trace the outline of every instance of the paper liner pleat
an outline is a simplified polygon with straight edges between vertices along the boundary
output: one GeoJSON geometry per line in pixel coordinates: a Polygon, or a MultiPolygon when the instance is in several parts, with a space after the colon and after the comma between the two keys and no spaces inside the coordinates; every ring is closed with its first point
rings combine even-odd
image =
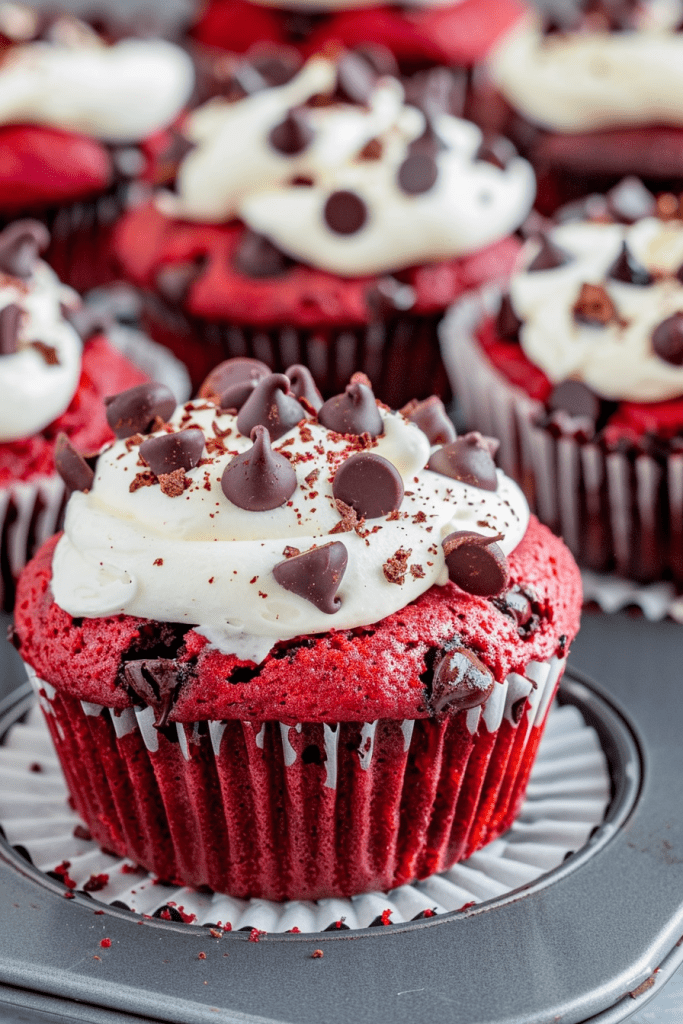
{"type": "MultiPolygon", "coordinates": [[[[43,718],[34,707],[27,722],[13,727],[0,751],[0,821],[8,843],[19,848],[40,870],[65,873],[78,891],[89,885],[93,899],[123,905],[143,914],[180,917],[190,924],[284,932],[295,928],[302,932],[317,932],[342,924],[349,929],[364,927],[381,920],[399,924],[425,912],[440,914],[496,898],[532,882],[542,874],[562,864],[569,852],[579,850],[602,820],[610,799],[610,781],[606,760],[594,730],[586,725],[575,706],[552,707],[519,816],[507,833],[448,870],[412,885],[404,884],[387,893],[375,891],[349,899],[331,898],[309,901],[244,900],[216,893],[199,893],[187,887],[170,888],[134,866],[132,862],[102,851],[87,835],[78,816],[68,807],[66,787],[43,718]]],[[[244,723],[243,736],[249,732],[257,739],[260,731],[244,723]]],[[[108,717],[103,715],[90,715],[90,726],[108,717]]],[[[267,750],[264,734],[255,746],[267,750]]],[[[538,718],[545,716],[545,709],[538,707],[538,718]]],[[[279,729],[271,731],[274,743],[279,729]]]]}
{"type": "Polygon", "coordinates": [[[31,674],[76,808],[102,848],[127,856],[162,879],[246,897],[269,899],[343,897],[371,890],[393,888],[441,871],[503,833],[518,813],[549,705],[565,663],[557,658],[545,663],[530,662],[523,676],[514,674],[496,687],[484,706],[434,720],[339,723],[217,722],[177,723],[155,730],[152,707],[118,712],[69,697],[31,674]]]}
{"type": "Polygon", "coordinates": [[[573,436],[556,437],[542,425],[546,407],[509,382],[489,361],[475,336],[479,325],[496,310],[501,291],[491,287],[477,295],[463,298],[449,313],[439,327],[443,359],[454,391],[461,405],[466,428],[502,438],[499,460],[502,469],[519,482],[538,517],[562,537],[579,562],[595,572],[614,571],[629,579],[647,583],[666,576],[683,586],[683,458],[680,453],[655,457],[635,450],[609,452],[597,443],[579,441],[573,436]]]}

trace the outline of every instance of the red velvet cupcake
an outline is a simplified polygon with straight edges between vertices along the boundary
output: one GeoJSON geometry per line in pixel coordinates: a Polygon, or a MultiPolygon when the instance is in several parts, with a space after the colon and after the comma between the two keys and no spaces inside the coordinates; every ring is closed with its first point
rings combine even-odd
{"type": "MultiPolygon", "coordinates": [[[[100,455],[87,491],[72,494],[62,536],[47,543],[21,576],[16,609],[16,644],[30,668],[78,811],[103,847],[131,858],[164,879],[247,897],[312,899],[394,887],[444,869],[503,833],[518,811],[549,707],[578,625],[582,597],[578,571],[566,547],[530,515],[521,491],[494,466],[495,441],[475,434],[457,439],[438,399],[412,404],[402,415],[377,402],[361,375],[324,405],[302,366],[274,375],[255,361],[233,360],[219,368],[203,388],[204,397],[174,410],[171,396],[157,386],[122,394],[108,404],[107,416],[119,439],[100,455]]],[[[71,487],[82,487],[83,465],[75,459],[63,469],[71,487]]]]}
{"type": "Polygon", "coordinates": [[[519,245],[510,235],[525,218],[534,197],[531,167],[503,143],[485,148],[478,128],[447,113],[448,98],[431,78],[412,96],[395,76],[380,74],[362,53],[348,52],[334,58],[314,57],[282,84],[269,86],[248,61],[241,66],[242,80],[259,79],[260,87],[236,100],[214,99],[193,113],[184,128],[193,147],[180,164],[173,193],[160,193],[154,202],[131,211],[117,226],[115,243],[124,276],[146,292],[149,330],[187,362],[195,385],[224,355],[259,357],[278,370],[300,361],[310,367],[323,394],[338,392],[356,366],[370,377],[379,397],[395,405],[445,387],[435,328],[444,311],[462,292],[508,274],[519,245]]]}
{"type": "Polygon", "coordinates": [[[670,577],[683,586],[683,230],[679,196],[665,195],[657,200],[634,178],[603,196],[597,194],[558,212],[555,224],[544,236],[529,242],[502,302],[492,293],[454,312],[443,333],[443,352],[470,429],[505,431],[500,464],[520,483],[541,519],[560,533],[580,562],[593,570],[612,570],[643,583],[670,577]]]}
{"type": "MultiPolygon", "coordinates": [[[[161,39],[123,38],[101,34],[73,16],[44,16],[24,5],[4,4],[0,10],[0,223],[19,217],[39,217],[51,230],[53,240],[47,257],[62,279],[81,290],[111,278],[109,239],[112,224],[135,195],[134,182],[144,174],[149,161],[145,146],[180,114],[192,91],[194,76],[192,61],[182,49],[161,39]]],[[[123,28],[115,19],[109,28],[123,28]]]]}

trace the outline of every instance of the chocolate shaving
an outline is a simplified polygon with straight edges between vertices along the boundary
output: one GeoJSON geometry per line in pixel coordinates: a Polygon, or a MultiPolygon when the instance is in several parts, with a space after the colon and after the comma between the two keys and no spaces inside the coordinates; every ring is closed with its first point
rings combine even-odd
{"type": "Polygon", "coordinates": [[[385,577],[390,584],[403,585],[408,571],[408,562],[409,558],[412,553],[412,549],[399,548],[383,565],[383,572],[385,577]]]}

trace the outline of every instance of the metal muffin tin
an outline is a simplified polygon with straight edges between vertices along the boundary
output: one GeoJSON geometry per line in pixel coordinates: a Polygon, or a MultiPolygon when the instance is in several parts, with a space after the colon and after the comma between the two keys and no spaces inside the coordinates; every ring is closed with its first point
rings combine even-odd
{"type": "MultiPolygon", "coordinates": [[[[587,845],[557,869],[527,887],[465,911],[388,927],[304,935],[268,935],[253,943],[244,931],[213,938],[208,929],[146,919],[81,898],[65,899],[64,887],[31,867],[6,846],[0,847],[0,1020],[12,1006],[22,1007],[22,1020],[111,1021],[149,1019],[182,1022],[291,1022],[295,1024],[401,1024],[502,1024],[623,1020],[655,993],[683,959],[683,829],[683,705],[678,694],[680,627],[672,623],[652,624],[622,617],[588,616],[572,654],[574,669],[563,684],[561,699],[576,704],[598,732],[610,764],[614,793],[607,819],[587,845]],[[593,684],[576,669],[588,669],[603,685],[593,684]],[[111,948],[99,948],[103,937],[111,939],[111,948]]],[[[3,733],[21,711],[11,699],[0,724],[3,733]]]]}

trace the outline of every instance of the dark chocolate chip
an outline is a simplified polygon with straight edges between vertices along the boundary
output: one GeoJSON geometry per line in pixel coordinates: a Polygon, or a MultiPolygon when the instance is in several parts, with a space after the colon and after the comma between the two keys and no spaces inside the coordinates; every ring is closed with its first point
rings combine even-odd
{"type": "Polygon", "coordinates": [[[422,401],[413,400],[401,409],[402,413],[426,435],[431,445],[445,445],[455,440],[456,432],[441,400],[438,396],[433,395],[422,401]]]}
{"type": "Polygon", "coordinates": [[[46,249],[50,241],[50,235],[48,229],[41,222],[27,219],[15,221],[0,232],[0,272],[24,279],[31,278],[40,252],[46,249]]]}
{"type": "Polygon", "coordinates": [[[471,432],[443,446],[433,453],[429,460],[427,468],[432,471],[472,486],[491,491],[497,491],[498,480],[494,458],[500,443],[495,439],[484,437],[479,432],[471,432]]]}
{"type": "Polygon", "coordinates": [[[164,421],[168,420],[176,408],[176,400],[169,388],[162,384],[152,382],[139,385],[121,393],[104,399],[107,422],[118,439],[126,438],[138,433],[147,433],[157,417],[164,421]]]}
{"type": "Polygon", "coordinates": [[[495,599],[493,603],[502,611],[515,621],[518,627],[523,628],[528,625],[532,617],[532,605],[530,599],[525,593],[515,586],[509,590],[499,598],[495,599]]]}
{"type": "Polygon", "coordinates": [[[496,542],[500,537],[491,538],[469,531],[458,531],[448,535],[442,542],[450,580],[469,594],[484,597],[492,597],[501,593],[508,585],[509,573],[507,560],[502,550],[496,542]]]}
{"type": "Polygon", "coordinates": [[[271,374],[259,382],[238,413],[237,426],[242,435],[249,437],[254,426],[263,425],[268,429],[272,441],[276,440],[291,429],[305,417],[306,411],[291,393],[289,380],[284,374],[271,374]]]}
{"type": "Polygon", "coordinates": [[[124,669],[125,681],[139,698],[146,704],[153,707],[155,711],[154,728],[161,729],[166,725],[181,686],[178,674],[178,663],[171,659],[158,658],[147,660],[126,662],[124,669]]]}
{"type": "Polygon", "coordinates": [[[158,290],[163,297],[173,304],[180,304],[185,300],[192,286],[200,277],[204,271],[207,264],[207,257],[197,257],[196,259],[182,262],[165,264],[156,272],[155,281],[158,290]]]}
{"type": "Polygon", "coordinates": [[[221,482],[223,493],[237,507],[255,512],[273,509],[282,505],[291,497],[297,486],[296,474],[289,461],[283,454],[272,450],[267,427],[258,424],[252,429],[251,436],[254,443],[251,449],[234,457],[225,468],[221,482]]]}
{"type": "Polygon", "coordinates": [[[339,59],[337,67],[337,81],[336,94],[339,99],[356,104],[363,105],[367,104],[374,89],[377,79],[377,73],[368,59],[361,51],[351,51],[346,53],[339,59]]]}
{"type": "Polygon", "coordinates": [[[241,239],[238,247],[233,256],[233,265],[243,275],[256,279],[277,277],[287,272],[293,265],[294,261],[280,250],[266,237],[247,229],[241,239]]]}
{"type": "Polygon", "coordinates": [[[651,192],[647,189],[639,178],[631,176],[623,179],[606,193],[608,208],[617,220],[630,224],[642,218],[654,215],[656,211],[656,201],[651,192]]]}
{"type": "Polygon", "coordinates": [[[675,366],[683,366],[683,312],[677,312],[657,325],[652,333],[652,345],[655,352],[661,359],[675,366]]]}
{"type": "Polygon", "coordinates": [[[354,509],[359,518],[374,519],[386,515],[400,507],[404,493],[402,478],[392,463],[380,456],[373,453],[364,452],[353,455],[341,464],[335,475],[333,483],[333,497],[354,509]]]}
{"type": "Polygon", "coordinates": [[[582,382],[575,380],[565,380],[555,387],[548,400],[548,406],[551,411],[564,411],[572,417],[588,420],[593,423],[597,422],[600,416],[601,406],[599,397],[582,382]]]}
{"type": "Polygon", "coordinates": [[[434,713],[438,713],[447,708],[449,712],[454,713],[471,709],[485,703],[493,691],[495,683],[492,673],[473,652],[464,647],[456,646],[449,650],[445,649],[435,668],[429,703],[434,713]]]}
{"type": "Polygon", "coordinates": [[[573,307],[573,317],[576,322],[595,327],[604,327],[616,318],[616,309],[607,291],[600,285],[582,283],[579,295],[573,307]]]}
{"type": "Polygon", "coordinates": [[[310,371],[307,367],[300,364],[296,364],[285,370],[285,375],[289,378],[292,392],[297,399],[304,400],[317,412],[323,404],[323,400],[310,371]]]}
{"type": "Polygon", "coordinates": [[[491,164],[503,170],[518,156],[516,148],[512,142],[502,136],[493,136],[484,139],[481,144],[475,155],[475,160],[483,161],[491,164]]]}
{"type": "Polygon", "coordinates": [[[403,192],[409,195],[416,195],[423,194],[432,189],[438,179],[438,167],[434,158],[426,152],[414,152],[409,155],[399,167],[397,178],[399,186],[403,192]]]}
{"type": "Polygon", "coordinates": [[[348,190],[340,190],[331,193],[325,204],[324,211],[324,217],[327,224],[332,231],[338,234],[345,235],[356,233],[364,226],[368,217],[368,211],[365,203],[356,193],[348,190]]]}
{"type": "Polygon", "coordinates": [[[426,116],[424,132],[410,143],[408,148],[409,154],[423,154],[428,156],[435,157],[438,152],[447,148],[446,144],[438,133],[431,119],[426,116]]]}
{"type": "Polygon", "coordinates": [[[274,127],[269,134],[269,143],[277,151],[288,156],[293,156],[302,152],[308,147],[314,136],[314,132],[305,108],[292,108],[287,113],[285,119],[274,127]]]}
{"type": "Polygon", "coordinates": [[[372,43],[367,43],[353,48],[353,53],[367,63],[377,76],[390,76],[397,77],[399,74],[399,68],[396,59],[390,49],[382,44],[372,43]]]}
{"type": "Polygon", "coordinates": [[[523,322],[516,314],[509,293],[503,294],[495,321],[495,326],[497,335],[504,340],[514,342],[519,342],[519,332],[523,322]]]}
{"type": "Polygon", "coordinates": [[[139,448],[139,454],[156,476],[169,474],[179,469],[187,471],[197,466],[204,448],[205,438],[202,429],[193,427],[174,433],[166,433],[156,437],[149,438],[142,443],[139,448]]]}
{"type": "Polygon", "coordinates": [[[6,356],[14,354],[18,351],[20,326],[23,318],[23,312],[20,306],[15,303],[11,303],[0,310],[0,356],[6,356]]]}
{"type": "Polygon", "coordinates": [[[336,595],[347,566],[348,556],[345,545],[341,542],[335,541],[295,556],[275,565],[273,569],[273,575],[280,586],[314,604],[318,609],[327,614],[334,614],[341,608],[341,601],[336,595]]]}
{"type": "Polygon", "coordinates": [[[328,399],[321,407],[318,414],[319,422],[328,429],[339,433],[357,435],[367,433],[374,438],[382,434],[384,430],[382,419],[377,407],[373,393],[368,386],[359,382],[348,384],[344,393],[328,399]]]}
{"type": "Polygon", "coordinates": [[[55,467],[70,492],[77,491],[86,492],[90,490],[94,477],[94,471],[75,448],[65,433],[61,432],[57,435],[54,458],[55,467]]]}
{"type": "Polygon", "coordinates": [[[258,54],[250,54],[251,65],[256,69],[269,86],[279,86],[287,84],[297,73],[301,65],[301,58],[295,50],[282,48],[277,50],[268,50],[258,54]]]}
{"type": "Polygon", "coordinates": [[[619,255],[607,272],[606,277],[619,281],[639,286],[646,286],[651,284],[653,279],[649,272],[635,257],[630,251],[625,241],[624,241],[619,255]]]}
{"type": "Polygon", "coordinates": [[[540,240],[540,249],[527,269],[528,273],[535,272],[552,270],[563,266],[572,261],[572,256],[544,235],[540,240]]]}
{"type": "Polygon", "coordinates": [[[376,280],[368,290],[366,296],[368,305],[374,317],[382,321],[398,311],[402,312],[411,308],[415,303],[415,290],[410,286],[389,275],[386,275],[376,280]]]}
{"type": "Polygon", "coordinates": [[[236,357],[224,361],[214,368],[201,385],[198,393],[200,398],[204,398],[221,405],[224,409],[232,408],[239,410],[255,388],[258,382],[271,374],[270,368],[264,363],[258,360],[246,357],[236,357]]]}

